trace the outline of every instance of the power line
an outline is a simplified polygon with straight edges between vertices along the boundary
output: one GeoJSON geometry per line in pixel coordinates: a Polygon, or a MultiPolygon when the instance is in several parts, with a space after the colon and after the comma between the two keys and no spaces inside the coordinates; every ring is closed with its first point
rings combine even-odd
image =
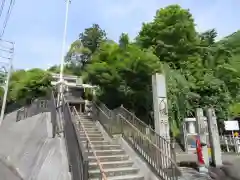
{"type": "Polygon", "coordinates": [[[15,0],[11,0],[10,3],[6,16],[3,26],[3,29],[1,34],[0,37],[2,37],[4,33],[9,19],[12,11],[12,9],[15,3],[15,0]]]}
{"type": "Polygon", "coordinates": [[[5,0],[2,0],[2,1],[0,9],[0,18],[1,16],[4,8],[5,2],[5,0]]]}
{"type": "MultiPolygon", "coordinates": [[[[5,81],[5,85],[3,87],[4,91],[4,95],[3,98],[1,111],[0,116],[0,126],[3,120],[4,116],[4,115],[6,104],[7,97],[9,85],[9,82],[12,70],[12,64],[14,52],[14,44],[13,42],[5,41],[3,42],[7,42],[11,44],[11,47],[9,52],[10,56],[11,57],[6,59],[8,59],[8,63],[6,63],[8,66],[8,68],[5,68],[5,66],[2,66],[2,67],[6,73],[5,81]]],[[[0,42],[2,41],[1,39],[0,42]]],[[[4,56],[3,58],[5,58],[4,56]]],[[[5,63],[4,61],[3,63],[5,63]]]]}

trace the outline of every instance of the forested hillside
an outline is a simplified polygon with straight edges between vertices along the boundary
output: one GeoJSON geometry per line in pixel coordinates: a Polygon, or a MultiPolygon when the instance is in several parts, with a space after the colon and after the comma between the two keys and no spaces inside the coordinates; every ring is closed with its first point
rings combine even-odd
{"type": "MultiPolygon", "coordinates": [[[[177,5],[172,5],[165,8],[159,9],[151,22],[144,22],[138,34],[133,41],[129,40],[128,34],[122,33],[119,38],[119,42],[114,42],[107,36],[107,32],[101,28],[98,24],[94,24],[79,35],[79,39],[72,43],[71,47],[66,56],[66,64],[65,73],[79,75],[83,75],[85,82],[100,86],[97,92],[97,98],[104,103],[110,108],[114,108],[122,104],[127,108],[136,113],[136,115],[149,124],[153,124],[152,119],[152,102],[151,75],[157,72],[166,74],[167,80],[169,115],[171,123],[171,128],[175,136],[179,132],[178,130],[184,117],[190,117],[194,115],[195,108],[200,107],[205,108],[210,106],[215,108],[219,121],[226,119],[232,114],[238,114],[239,108],[240,97],[238,93],[240,89],[240,32],[237,32],[217,42],[216,43],[217,32],[214,28],[202,33],[197,32],[195,26],[195,22],[191,13],[177,5]]],[[[22,97],[22,93],[27,91],[18,86],[21,90],[16,90],[17,97],[22,97]]],[[[59,67],[55,66],[48,70],[54,72],[59,72],[59,67]]],[[[32,83],[28,86],[34,91],[32,83]]],[[[48,85],[49,81],[45,81],[48,85]]]]}
{"type": "MultiPolygon", "coordinates": [[[[222,45],[223,46],[231,52],[231,59],[230,63],[239,73],[240,71],[240,31],[237,31],[228,36],[224,38],[218,42],[217,43],[222,45]]],[[[230,113],[235,116],[238,116],[240,113],[240,103],[233,103],[230,107],[230,113]]]]}
{"type": "Polygon", "coordinates": [[[231,34],[232,35],[227,36],[218,42],[218,44],[222,44],[227,48],[228,48],[232,49],[232,53],[235,55],[236,55],[240,54],[240,41],[239,43],[240,37],[240,31],[238,31],[231,34]]]}

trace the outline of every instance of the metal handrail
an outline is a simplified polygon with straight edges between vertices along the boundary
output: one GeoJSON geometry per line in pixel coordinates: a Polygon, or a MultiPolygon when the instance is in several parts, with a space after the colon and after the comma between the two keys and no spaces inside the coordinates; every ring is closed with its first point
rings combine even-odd
{"type": "MultiPolygon", "coordinates": [[[[162,137],[149,125],[148,125],[140,119],[133,113],[128,110],[127,110],[123,105],[113,110],[114,111],[115,111],[121,108],[123,110],[133,116],[134,116],[137,121],[146,127],[151,131],[154,133],[156,133],[156,135],[162,137]]],[[[167,141],[167,139],[163,138],[164,141],[167,141]]],[[[122,116],[124,117],[123,114],[122,116]]],[[[126,117],[125,118],[126,120],[126,117]]]]}
{"type": "MultiPolygon", "coordinates": [[[[169,143],[174,142],[174,139],[171,138],[167,139],[161,136],[149,125],[148,125],[140,119],[133,113],[128,110],[123,106],[123,105],[113,110],[113,113],[115,110],[117,113],[117,114],[121,114],[126,120],[131,121],[129,120],[128,119],[128,118],[124,116],[125,115],[120,112],[118,112],[117,111],[121,111],[122,110],[124,111],[133,117],[134,117],[134,120],[132,121],[136,120],[137,124],[138,123],[145,128],[145,131],[147,127],[148,129],[150,133],[150,134],[154,135],[154,136],[159,138],[166,143],[169,143]]],[[[174,154],[175,154],[174,148],[171,144],[170,148],[172,152],[172,155],[170,155],[174,158],[176,158],[174,154]]],[[[134,122],[129,122],[131,123],[135,125],[137,125],[134,122]]],[[[156,141],[155,143],[158,145],[159,145],[156,141]]],[[[151,140],[152,141],[153,141],[152,137],[151,140]]],[[[106,105],[105,107],[107,108],[106,105]]]]}
{"type": "Polygon", "coordinates": [[[93,144],[92,144],[88,135],[86,131],[85,130],[85,126],[81,123],[79,114],[78,113],[75,107],[73,105],[73,110],[78,117],[80,126],[82,126],[83,130],[84,133],[86,137],[91,149],[92,149],[94,157],[96,158],[98,166],[99,166],[99,168],[104,180],[107,180],[107,178],[102,166],[100,162],[100,161],[97,156],[96,151],[93,146],[93,144]]]}
{"type": "Polygon", "coordinates": [[[88,178],[88,158],[86,154],[85,148],[83,146],[82,142],[78,133],[78,129],[77,125],[74,120],[72,111],[71,110],[68,102],[66,102],[65,97],[63,97],[62,108],[61,108],[64,121],[64,131],[65,139],[64,137],[67,147],[67,152],[69,164],[69,171],[70,171],[72,175],[72,179],[77,180],[87,180],[88,178]]]}
{"type": "MultiPolygon", "coordinates": [[[[100,109],[106,114],[106,112],[108,116],[111,117],[112,115],[112,111],[109,109],[108,108],[105,104],[101,103],[100,105],[100,109]],[[105,111],[104,112],[104,110],[105,110],[105,111]]],[[[95,105],[96,105],[96,104],[95,103],[95,105]]]]}
{"type": "Polygon", "coordinates": [[[177,164],[173,159],[169,158],[169,156],[165,153],[154,143],[144,134],[140,131],[132,124],[124,117],[120,114],[117,115],[121,117],[125,120],[123,121],[126,121],[132,128],[133,126],[133,130],[134,129],[140,134],[145,138],[143,139],[145,139],[151,143],[149,144],[151,144],[158,149],[161,153],[161,154],[170,159],[171,163],[173,163],[173,166],[174,164],[177,168],[177,169],[181,170],[177,167],[179,166],[177,164]]]}
{"type": "Polygon", "coordinates": [[[120,113],[109,110],[106,106],[102,105],[101,107],[94,103],[97,109],[96,109],[99,113],[96,114],[98,119],[102,124],[105,129],[107,130],[110,135],[117,134],[122,134],[124,139],[143,157],[154,171],[162,178],[166,180],[176,180],[181,173],[181,171],[178,166],[176,162],[176,158],[174,150],[170,142],[160,136],[154,131],[153,132],[155,136],[151,136],[140,128],[142,127],[141,125],[139,130],[137,125],[138,125],[137,121],[132,120],[130,116],[128,117],[129,113],[125,115],[126,117],[120,113]],[[163,168],[171,168],[172,170],[166,172],[163,168]],[[103,119],[101,118],[102,114],[104,115],[103,119]],[[128,128],[132,129],[129,132],[128,128]]]}
{"type": "MultiPolygon", "coordinates": [[[[136,132],[138,137],[140,136],[140,137],[148,142],[148,146],[150,145],[155,153],[156,155],[156,157],[152,157],[152,155],[147,153],[149,157],[143,156],[146,160],[151,166],[158,174],[160,177],[166,180],[177,180],[178,178],[177,172],[181,172],[181,171],[174,159],[170,157],[168,153],[163,151],[163,150],[150,140],[149,137],[144,134],[140,131],[124,117],[123,116],[119,114],[119,119],[121,119],[122,126],[123,136],[125,136],[123,121],[136,132]],[[169,164],[172,170],[172,175],[170,175],[165,171],[163,166],[169,167],[169,164]],[[156,154],[158,154],[162,157],[156,159],[155,158],[159,155],[156,154]],[[151,158],[153,158],[156,160],[153,161],[151,160],[151,158]]],[[[138,150],[141,155],[145,154],[147,152],[143,150],[144,149],[140,150],[137,148],[138,150]],[[142,150],[146,152],[142,154],[142,150]]],[[[127,139],[125,140],[129,141],[128,138],[128,137],[126,137],[127,139]]],[[[134,146],[136,146],[135,142],[133,145],[134,146]]]]}

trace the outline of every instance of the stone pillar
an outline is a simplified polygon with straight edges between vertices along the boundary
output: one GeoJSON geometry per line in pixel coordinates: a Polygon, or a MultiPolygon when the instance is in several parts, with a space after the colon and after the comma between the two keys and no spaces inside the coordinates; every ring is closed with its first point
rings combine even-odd
{"type": "Polygon", "coordinates": [[[207,120],[208,124],[209,138],[211,150],[211,155],[213,163],[216,166],[221,166],[222,164],[222,156],[220,143],[219,132],[218,133],[217,119],[215,114],[215,110],[212,108],[208,108],[206,114],[207,112],[207,120]]]}
{"type": "MultiPolygon", "coordinates": [[[[201,143],[207,144],[207,130],[208,132],[206,125],[205,118],[203,114],[203,110],[201,108],[197,108],[196,113],[196,118],[197,132],[200,138],[201,143]]],[[[210,166],[209,165],[208,148],[207,145],[202,147],[202,151],[204,160],[206,166],[210,166]]]]}
{"type": "Polygon", "coordinates": [[[154,113],[154,117],[155,131],[161,136],[167,138],[165,139],[170,139],[169,132],[168,112],[167,107],[167,96],[166,87],[165,76],[161,74],[156,74],[152,76],[152,83],[153,95],[154,113]]]}
{"type": "Polygon", "coordinates": [[[154,115],[154,120],[155,130],[160,136],[165,138],[169,143],[160,142],[160,144],[156,144],[162,149],[162,151],[168,155],[166,158],[163,154],[162,164],[165,167],[163,168],[167,168],[171,165],[169,159],[171,156],[170,150],[171,146],[169,130],[168,112],[167,105],[167,95],[166,88],[165,75],[156,74],[152,76],[152,83],[153,95],[154,115]]]}

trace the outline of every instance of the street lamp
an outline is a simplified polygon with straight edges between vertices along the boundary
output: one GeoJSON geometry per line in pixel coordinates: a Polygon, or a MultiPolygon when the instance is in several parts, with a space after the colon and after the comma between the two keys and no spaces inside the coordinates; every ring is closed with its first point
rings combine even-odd
{"type": "Polygon", "coordinates": [[[64,79],[63,78],[64,65],[65,55],[65,49],[66,39],[67,29],[68,19],[69,5],[71,1],[72,0],[67,0],[66,5],[65,19],[64,28],[63,36],[62,49],[61,59],[60,72],[60,86],[58,96],[58,101],[59,105],[62,100],[63,92],[64,87],[63,86],[64,79]]]}

